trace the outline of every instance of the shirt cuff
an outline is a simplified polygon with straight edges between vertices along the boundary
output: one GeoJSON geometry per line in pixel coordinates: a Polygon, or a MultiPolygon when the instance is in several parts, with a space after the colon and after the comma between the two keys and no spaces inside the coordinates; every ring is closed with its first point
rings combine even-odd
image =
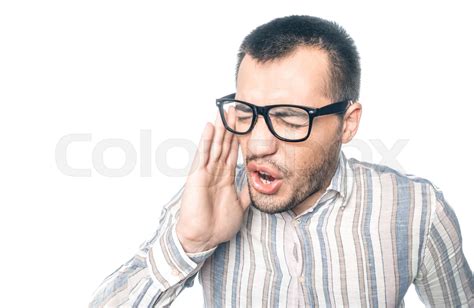
{"type": "Polygon", "coordinates": [[[186,253],[188,257],[196,263],[201,263],[211,256],[217,247],[217,246],[215,247],[210,249],[202,252],[192,253],[186,253]]]}
{"type": "Polygon", "coordinates": [[[157,281],[166,289],[194,275],[200,268],[206,259],[214,252],[215,248],[213,248],[204,252],[188,254],[185,252],[177,236],[175,224],[172,224],[161,234],[149,250],[148,252],[147,261],[157,281]]]}

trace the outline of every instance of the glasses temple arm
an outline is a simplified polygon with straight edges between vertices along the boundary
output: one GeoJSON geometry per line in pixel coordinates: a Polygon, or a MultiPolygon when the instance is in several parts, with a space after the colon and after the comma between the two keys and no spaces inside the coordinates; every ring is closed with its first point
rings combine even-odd
{"type": "Polygon", "coordinates": [[[341,113],[345,111],[350,104],[351,106],[354,102],[351,100],[346,100],[348,101],[343,101],[335,103],[316,109],[315,117],[316,116],[320,116],[338,113],[341,113]]]}

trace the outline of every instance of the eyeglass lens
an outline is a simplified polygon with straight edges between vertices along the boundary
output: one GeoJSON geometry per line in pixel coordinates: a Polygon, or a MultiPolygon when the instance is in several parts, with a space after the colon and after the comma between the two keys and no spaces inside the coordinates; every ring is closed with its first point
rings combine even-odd
{"type": "MultiPolygon", "coordinates": [[[[270,121],[271,129],[281,138],[292,140],[302,139],[308,134],[309,126],[309,116],[306,110],[298,107],[284,106],[280,106],[278,107],[274,107],[268,110],[268,114],[270,121]]],[[[251,106],[239,102],[231,101],[227,101],[222,105],[225,112],[225,121],[228,127],[235,132],[240,133],[247,133],[250,129],[256,115],[251,106]]]]}

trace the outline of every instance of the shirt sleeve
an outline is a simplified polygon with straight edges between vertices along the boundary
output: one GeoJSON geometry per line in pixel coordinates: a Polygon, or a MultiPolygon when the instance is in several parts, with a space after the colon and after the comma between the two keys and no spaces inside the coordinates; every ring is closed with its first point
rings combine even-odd
{"type": "Polygon", "coordinates": [[[474,299],[473,294],[474,284],[473,275],[462,250],[462,239],[459,224],[456,216],[453,210],[445,200],[441,192],[437,190],[436,195],[437,196],[431,223],[428,230],[421,264],[414,282],[418,295],[425,305],[429,307],[474,307],[474,299]]]}
{"type": "Polygon", "coordinates": [[[94,293],[89,307],[161,307],[170,305],[183,289],[193,284],[193,280],[207,258],[213,253],[215,248],[198,254],[187,254],[178,239],[176,232],[176,221],[183,188],[163,208],[160,217],[159,226],[153,237],[141,245],[139,251],[127,262],[120,266],[117,270],[107,277],[103,281],[94,293]]]}

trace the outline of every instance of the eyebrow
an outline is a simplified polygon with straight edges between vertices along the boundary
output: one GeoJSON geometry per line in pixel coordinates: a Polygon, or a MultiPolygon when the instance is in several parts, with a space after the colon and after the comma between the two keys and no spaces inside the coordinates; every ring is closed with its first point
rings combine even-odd
{"type": "Polygon", "coordinates": [[[286,117],[289,116],[293,116],[306,117],[309,115],[304,111],[300,111],[289,109],[284,112],[282,111],[278,111],[274,113],[270,113],[273,115],[286,117]]]}
{"type": "Polygon", "coordinates": [[[241,111],[250,112],[248,111],[252,112],[252,110],[249,106],[241,104],[236,104],[236,105],[235,109],[241,111]]]}
{"type": "MultiPolygon", "coordinates": [[[[274,116],[283,117],[295,116],[300,117],[306,117],[308,116],[307,112],[297,107],[298,106],[292,107],[286,106],[284,107],[275,107],[278,108],[286,108],[286,110],[284,111],[276,111],[272,112],[271,108],[270,110],[270,114],[274,116]],[[300,110],[295,110],[298,109],[300,110]]],[[[252,111],[247,105],[237,104],[235,108],[237,110],[235,111],[247,112],[247,113],[252,111]]]]}

